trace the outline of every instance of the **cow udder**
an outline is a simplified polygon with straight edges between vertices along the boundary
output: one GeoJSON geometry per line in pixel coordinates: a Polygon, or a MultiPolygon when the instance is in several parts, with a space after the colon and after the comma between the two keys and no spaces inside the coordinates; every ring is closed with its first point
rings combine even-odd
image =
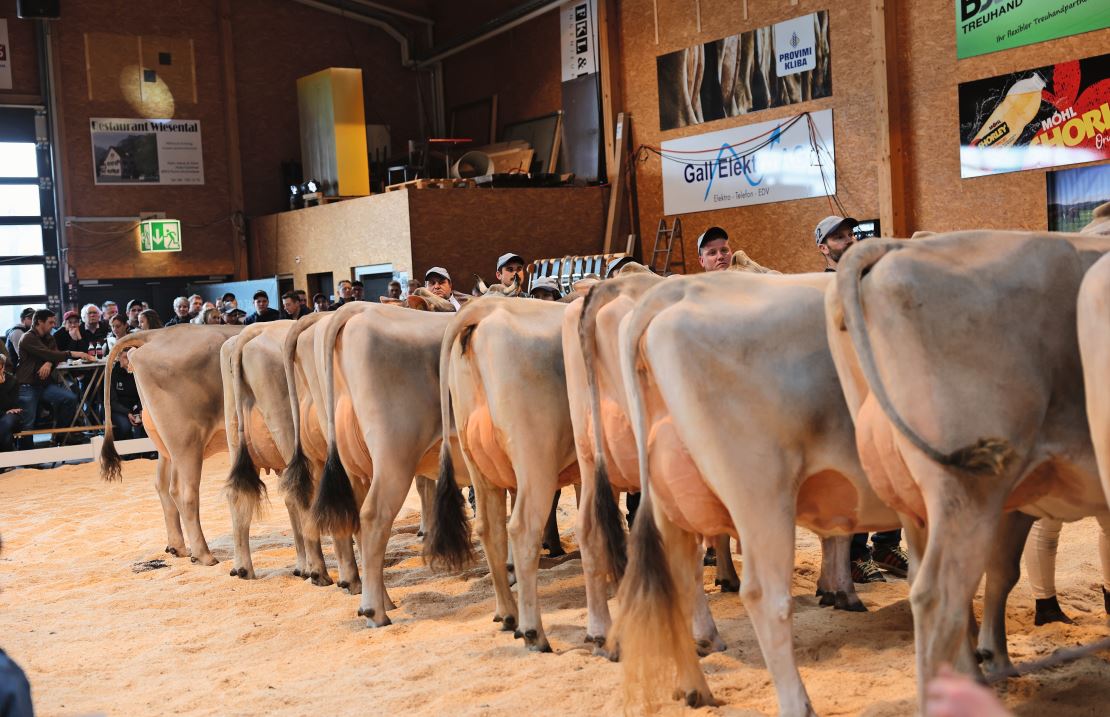
{"type": "Polygon", "coordinates": [[[654,424],[650,432],[648,445],[651,486],[654,498],[658,500],[668,518],[685,531],[706,535],[729,535],[738,538],[738,534],[724,505],[704,481],[677,433],[672,418],[668,416],[654,424]]]}

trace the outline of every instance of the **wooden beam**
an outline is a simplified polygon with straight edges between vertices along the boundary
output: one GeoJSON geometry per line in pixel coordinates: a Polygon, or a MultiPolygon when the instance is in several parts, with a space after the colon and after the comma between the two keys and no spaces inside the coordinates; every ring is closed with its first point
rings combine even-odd
{"type": "Polygon", "coordinates": [[[601,103],[601,120],[608,181],[611,185],[615,180],[612,158],[615,152],[614,131],[616,124],[615,108],[620,106],[621,97],[619,72],[621,55],[620,50],[619,15],[616,11],[617,7],[617,0],[597,0],[598,68],[600,75],[601,103]]]}
{"type": "Polygon", "coordinates": [[[234,276],[236,280],[246,280],[249,274],[247,244],[245,229],[242,167],[237,109],[237,99],[230,0],[218,0],[218,11],[220,22],[220,43],[225,116],[229,183],[228,205],[232,218],[229,231],[233,249],[234,276]]]}
{"type": "Polygon", "coordinates": [[[621,220],[621,213],[624,202],[624,194],[627,184],[624,177],[628,156],[627,148],[629,143],[629,116],[622,112],[618,115],[615,133],[615,139],[616,147],[610,163],[613,167],[611,174],[614,178],[610,186],[609,203],[603,249],[603,253],[608,254],[613,252],[615,235],[621,220]]]}
{"type": "Polygon", "coordinates": [[[877,180],[881,234],[888,237],[904,237],[909,235],[906,195],[904,129],[901,95],[901,80],[898,70],[897,43],[898,23],[896,0],[872,0],[871,12],[872,34],[874,45],[874,84],[876,100],[875,118],[877,123],[878,175],[877,180]]]}

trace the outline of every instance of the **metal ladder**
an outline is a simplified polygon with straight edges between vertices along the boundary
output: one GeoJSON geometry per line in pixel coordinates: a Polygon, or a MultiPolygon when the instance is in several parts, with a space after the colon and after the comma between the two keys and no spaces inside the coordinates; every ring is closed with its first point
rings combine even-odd
{"type": "Polygon", "coordinates": [[[673,226],[668,230],[665,217],[659,222],[650,265],[652,271],[662,276],[667,276],[673,273],[685,273],[685,262],[684,245],[681,218],[676,216],[673,226]],[[672,259],[672,250],[677,240],[679,250],[677,258],[672,259]],[[660,255],[664,257],[661,265],[657,262],[660,255]],[[660,249],[660,244],[665,240],[665,246],[660,249]],[[677,271],[671,270],[677,267],[677,271]]]}

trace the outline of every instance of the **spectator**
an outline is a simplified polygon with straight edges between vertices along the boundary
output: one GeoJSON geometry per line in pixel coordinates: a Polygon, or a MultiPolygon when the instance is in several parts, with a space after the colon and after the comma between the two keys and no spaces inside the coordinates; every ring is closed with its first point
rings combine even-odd
{"type": "Polygon", "coordinates": [[[352,289],[352,301],[364,301],[364,284],[360,281],[355,280],[351,285],[352,289]]]}
{"type": "Polygon", "coordinates": [[[8,357],[11,361],[9,368],[14,369],[18,364],[19,358],[18,349],[20,340],[23,334],[31,329],[32,318],[35,312],[34,308],[28,307],[20,313],[20,322],[6,331],[5,338],[5,345],[8,357]]]}
{"type": "Polygon", "coordinates": [[[108,332],[108,328],[102,321],[100,309],[94,304],[90,303],[81,308],[82,332],[87,335],[88,343],[98,343],[102,342],[106,339],[108,332]]]}
{"type": "Polygon", "coordinates": [[[329,306],[327,298],[323,293],[316,293],[313,297],[313,304],[314,308],[313,311],[315,313],[327,311],[329,310],[329,306]]]}
{"type": "Polygon", "coordinates": [[[203,297],[198,294],[194,294],[188,297],[189,303],[189,310],[190,318],[194,317],[199,313],[203,306],[204,301],[203,297]]]}
{"type": "Polygon", "coordinates": [[[387,296],[391,299],[400,300],[402,296],[402,289],[400,281],[396,280],[392,280],[388,285],[387,296]]]}
{"type": "Polygon", "coordinates": [[[503,255],[499,258],[496,266],[495,275],[498,281],[504,286],[509,287],[513,285],[514,281],[520,283],[523,289],[524,273],[524,260],[518,255],[510,252],[503,255]]]}
{"type": "Polygon", "coordinates": [[[194,318],[190,315],[188,298],[184,296],[179,296],[174,299],[173,304],[173,308],[174,316],[165,323],[167,327],[190,322],[194,318]]]}
{"type": "Polygon", "coordinates": [[[249,325],[259,322],[268,322],[277,320],[279,317],[279,312],[269,307],[269,301],[267,292],[263,290],[258,290],[253,296],[255,311],[242,321],[244,325],[249,325]]]}
{"type": "Polygon", "coordinates": [[[818,251],[823,255],[826,265],[824,272],[835,272],[842,256],[856,241],[854,230],[859,224],[855,218],[844,218],[837,216],[829,216],[822,220],[815,229],[815,237],[818,251]]]}
{"type": "Polygon", "coordinates": [[[14,447],[13,436],[21,424],[21,410],[19,402],[19,385],[5,358],[0,354],[0,451],[11,451],[14,447]]]}
{"type": "Polygon", "coordinates": [[[408,281],[408,295],[413,295],[413,294],[417,288],[421,288],[422,284],[414,278],[408,281]]]}
{"type": "Polygon", "coordinates": [[[101,307],[101,323],[107,336],[111,331],[110,323],[111,317],[119,312],[117,303],[111,300],[105,300],[101,307]]]}
{"type": "Polygon", "coordinates": [[[114,371],[112,375],[111,398],[111,417],[115,440],[147,437],[142,422],[141,404],[134,376],[129,369],[129,351],[123,351],[119,357],[119,368],[124,369],[114,371]]]}
{"type": "Polygon", "coordinates": [[[109,350],[115,345],[116,341],[130,333],[130,327],[125,316],[116,312],[112,317],[110,321],[111,332],[107,338],[107,343],[109,350]]]}
{"type": "Polygon", "coordinates": [[[468,295],[454,291],[451,279],[446,269],[442,267],[432,267],[425,274],[425,286],[434,294],[450,302],[457,312],[461,305],[470,299],[468,295]]]}
{"type": "Polygon", "coordinates": [[[278,318],[296,320],[311,313],[300,302],[295,292],[290,291],[281,295],[282,307],[278,318]]]}
{"type": "Polygon", "coordinates": [[[68,310],[63,316],[63,325],[53,332],[53,338],[59,350],[64,351],[87,349],[87,344],[81,348],[82,338],[80,316],[75,310],[68,310]]]}
{"type": "Polygon", "coordinates": [[[727,270],[730,266],[733,252],[729,244],[729,238],[727,232],[722,227],[712,226],[699,236],[697,240],[698,260],[704,271],[709,272],[727,270]]]}
{"type": "Polygon", "coordinates": [[[307,294],[305,290],[301,289],[295,289],[293,293],[295,294],[298,300],[301,305],[305,309],[305,313],[311,313],[311,311],[308,307],[308,303],[307,294]]]}
{"type": "MultiPolygon", "coordinates": [[[[34,426],[40,401],[46,401],[53,408],[56,425],[67,426],[73,422],[78,397],[54,381],[54,367],[58,362],[71,358],[93,361],[92,357],[86,353],[74,351],[63,351],[58,349],[51,332],[56,322],[56,315],[48,309],[41,309],[34,313],[31,329],[23,335],[20,341],[19,352],[22,359],[16,373],[18,381],[22,423],[21,430],[30,430],[34,426]]],[[[25,448],[34,445],[28,436],[25,440],[25,448]]]]}
{"type": "Polygon", "coordinates": [[[139,316],[144,309],[141,301],[137,300],[130,300],[126,306],[127,318],[129,326],[132,331],[139,330],[139,316]]]}
{"type": "Polygon", "coordinates": [[[230,292],[227,292],[222,296],[219,308],[220,308],[221,312],[225,311],[229,308],[238,308],[237,300],[235,294],[230,292]]]}
{"type": "Polygon", "coordinates": [[[339,297],[336,302],[329,307],[329,310],[336,310],[346,303],[352,301],[353,293],[353,289],[352,282],[346,279],[339,282],[339,297]]]}
{"type": "Polygon", "coordinates": [[[236,307],[233,307],[224,311],[223,316],[224,323],[230,325],[243,325],[246,312],[236,307]]]}
{"type": "Polygon", "coordinates": [[[140,330],[151,330],[164,328],[164,325],[160,319],[156,311],[148,308],[140,313],[139,318],[140,330]]]}
{"type": "Polygon", "coordinates": [[[561,296],[558,285],[554,277],[539,277],[534,280],[529,294],[532,298],[536,298],[547,301],[557,301],[561,296]]]}
{"type": "Polygon", "coordinates": [[[219,311],[214,307],[210,307],[202,310],[200,314],[188,323],[199,325],[217,325],[221,324],[221,316],[219,311]]]}
{"type": "Polygon", "coordinates": [[[634,259],[630,256],[626,255],[621,257],[609,264],[605,271],[604,278],[607,279],[614,277],[624,266],[630,263],[634,263],[634,259]]]}

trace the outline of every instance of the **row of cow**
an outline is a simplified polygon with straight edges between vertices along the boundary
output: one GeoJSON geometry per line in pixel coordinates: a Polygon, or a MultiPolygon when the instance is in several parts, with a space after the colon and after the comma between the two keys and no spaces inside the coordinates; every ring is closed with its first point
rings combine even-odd
{"type": "MultiPolygon", "coordinates": [[[[329,585],[319,535],[333,535],[341,587],[361,595],[358,612],[372,626],[389,625],[392,604],[384,583],[384,556],[391,526],[417,476],[427,561],[459,568],[474,556],[461,485],[474,486],[477,529],[496,594],[494,619],[536,651],[551,650],[541,620],[536,577],[543,534],[557,488],[573,484],[582,488],[576,524],[587,594],[587,637],[601,654],[619,655],[630,691],[651,703],[678,693],[690,706],[713,702],[696,656],[723,648],[701,586],[702,536],[732,536],[745,549],[743,597],[785,715],[814,714],[795,662],[791,623],[795,525],[803,525],[822,538],[821,604],[862,611],[848,571],[848,534],[903,526],[909,547],[919,686],[948,662],[968,672],[1007,670],[1004,603],[1018,576],[1020,551],[1036,516],[1070,520],[1106,513],[1110,482],[1110,268],[1110,241],[1095,225],[1088,234],[961,232],[911,241],[873,240],[851,249],[835,274],[778,275],[739,255],[739,271],[664,280],[634,266],[560,304],[487,295],[451,314],[356,302],[331,313],[245,328],[188,326],[127,336],[115,345],[112,358],[129,349],[149,433],[160,450],[156,486],[165,512],[169,553],[214,565],[199,522],[198,489],[203,458],[226,448],[234,456],[227,489],[234,530],[233,576],[252,578],[249,523],[266,490],[258,471],[280,472],[297,551],[295,574],[329,585]],[[616,495],[639,490],[643,498],[628,546],[616,495]],[[975,641],[970,604],[983,572],[988,576],[982,627],[975,641]],[[609,585],[620,583],[614,626],[607,603],[609,585]]],[[[101,458],[105,477],[118,477],[121,467],[109,434],[101,458]]],[[[412,308],[438,308],[434,296],[412,296],[412,308]]],[[[1110,228],[1110,204],[1095,213],[1110,228]]]]}

